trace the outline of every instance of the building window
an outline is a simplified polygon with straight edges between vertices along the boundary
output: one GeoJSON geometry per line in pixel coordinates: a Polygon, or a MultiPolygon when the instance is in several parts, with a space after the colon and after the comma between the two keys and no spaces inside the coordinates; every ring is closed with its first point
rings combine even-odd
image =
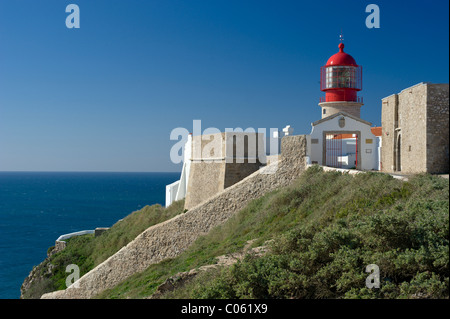
{"type": "Polygon", "coordinates": [[[327,109],[323,108],[323,114],[326,114],[326,110],[327,109]]]}

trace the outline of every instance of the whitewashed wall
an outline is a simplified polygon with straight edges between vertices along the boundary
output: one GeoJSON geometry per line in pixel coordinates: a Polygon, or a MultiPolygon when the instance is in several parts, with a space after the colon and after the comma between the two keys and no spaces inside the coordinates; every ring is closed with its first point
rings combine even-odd
{"type": "Polygon", "coordinates": [[[320,165],[326,165],[323,162],[323,132],[327,131],[334,132],[350,132],[359,131],[360,135],[358,139],[358,144],[360,144],[360,169],[365,170],[378,170],[378,147],[377,139],[371,131],[371,124],[365,121],[356,119],[344,113],[342,113],[335,116],[329,117],[312,124],[312,130],[310,135],[307,140],[308,142],[307,150],[311,163],[316,163],[320,165]],[[345,122],[345,127],[339,127],[339,119],[344,116],[345,122]]]}
{"type": "Polygon", "coordinates": [[[185,198],[186,194],[189,176],[192,156],[192,135],[189,133],[187,141],[183,149],[183,165],[180,180],[166,186],[166,197],[165,206],[167,207],[171,205],[175,201],[185,198]]]}
{"type": "Polygon", "coordinates": [[[175,202],[176,195],[179,188],[180,182],[180,180],[177,181],[168,185],[166,185],[166,196],[165,207],[167,207],[171,205],[174,200],[175,202]]]}

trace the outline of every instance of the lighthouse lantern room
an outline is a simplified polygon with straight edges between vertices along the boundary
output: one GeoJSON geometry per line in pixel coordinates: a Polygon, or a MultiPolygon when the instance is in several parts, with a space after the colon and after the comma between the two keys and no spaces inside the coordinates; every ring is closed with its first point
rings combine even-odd
{"type": "Polygon", "coordinates": [[[356,63],[355,59],[350,55],[344,52],[344,45],[341,41],[339,45],[339,52],[331,56],[325,65],[321,67],[321,72],[320,89],[325,92],[325,97],[320,99],[319,107],[322,107],[322,118],[324,118],[337,113],[343,111],[355,116],[360,117],[360,107],[363,105],[361,97],[357,96],[357,92],[362,90],[362,67],[356,63]]]}

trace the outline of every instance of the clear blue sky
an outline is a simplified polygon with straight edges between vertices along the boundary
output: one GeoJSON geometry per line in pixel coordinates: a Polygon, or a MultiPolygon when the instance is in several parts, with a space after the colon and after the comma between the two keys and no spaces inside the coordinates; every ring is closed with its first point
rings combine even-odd
{"type": "Polygon", "coordinates": [[[201,119],[203,129],[214,126],[222,131],[227,127],[282,128],[288,124],[294,127],[294,134],[309,134],[312,121],[320,120],[319,98],[324,95],[319,86],[320,67],[338,50],[340,29],[343,31],[347,53],[351,54],[363,68],[363,97],[365,102],[360,116],[376,125],[381,125],[381,98],[420,82],[449,83],[449,5],[447,0],[413,1],[344,1],[184,0],[139,1],[135,0],[0,0],[0,171],[179,171],[181,166],[170,163],[169,151],[175,142],[168,138],[173,128],[182,127],[192,130],[192,120],[201,119]],[[66,5],[76,3],[81,10],[81,29],[66,29],[66,5]],[[381,29],[366,29],[366,5],[376,3],[380,7],[381,29]]]}

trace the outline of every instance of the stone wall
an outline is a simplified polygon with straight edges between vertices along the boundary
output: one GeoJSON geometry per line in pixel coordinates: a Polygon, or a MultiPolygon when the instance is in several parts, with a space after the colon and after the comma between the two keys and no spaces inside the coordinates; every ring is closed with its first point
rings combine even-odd
{"type": "Polygon", "coordinates": [[[151,227],[146,230],[135,239],[101,264],[86,274],[77,281],[77,289],[74,284],[65,290],[44,294],[41,298],[91,298],[106,289],[111,288],[131,275],[144,270],[150,265],[178,255],[191,245],[199,236],[207,234],[212,228],[224,222],[252,200],[278,188],[292,183],[305,169],[306,145],[306,136],[287,136],[282,139],[281,153],[281,161],[273,163],[261,169],[190,210],[169,220],[151,227]]]}
{"type": "Polygon", "coordinates": [[[199,204],[228,187],[238,182],[249,175],[258,170],[261,165],[260,159],[262,154],[265,156],[264,149],[258,148],[264,146],[263,135],[261,134],[249,132],[227,132],[213,134],[201,135],[193,137],[191,165],[189,179],[185,201],[185,209],[190,209],[199,204]]]}
{"type": "Polygon", "coordinates": [[[432,173],[443,173],[448,172],[448,147],[449,143],[448,134],[448,118],[449,88],[448,84],[441,84],[419,83],[400,92],[382,99],[382,148],[381,152],[382,170],[386,172],[400,172],[409,174],[425,172],[432,173]]]}
{"type": "Polygon", "coordinates": [[[400,140],[400,160],[401,172],[408,173],[418,173],[426,171],[426,155],[427,151],[426,133],[427,109],[426,105],[427,97],[427,86],[420,84],[404,90],[398,94],[398,133],[396,136],[397,144],[400,140]]]}
{"type": "Polygon", "coordinates": [[[249,163],[248,163],[247,159],[245,163],[228,163],[225,165],[224,188],[231,186],[253,173],[259,169],[261,165],[260,163],[249,163]]]}
{"type": "Polygon", "coordinates": [[[382,114],[381,118],[382,126],[382,136],[381,159],[381,170],[387,172],[391,172],[395,171],[395,154],[394,150],[395,142],[395,129],[398,125],[398,97],[397,93],[382,99],[382,114]]]}
{"type": "Polygon", "coordinates": [[[195,206],[216,194],[224,189],[223,183],[225,170],[225,133],[210,134],[194,136],[192,142],[192,152],[191,165],[189,178],[185,201],[185,208],[189,209],[195,206]]]}
{"type": "Polygon", "coordinates": [[[427,122],[427,171],[430,173],[449,173],[449,84],[429,84],[428,87],[427,113],[428,111],[427,122]]]}
{"type": "Polygon", "coordinates": [[[190,175],[185,200],[185,209],[189,209],[197,205],[216,194],[224,190],[225,161],[218,163],[200,161],[196,161],[191,163],[190,175]]]}

